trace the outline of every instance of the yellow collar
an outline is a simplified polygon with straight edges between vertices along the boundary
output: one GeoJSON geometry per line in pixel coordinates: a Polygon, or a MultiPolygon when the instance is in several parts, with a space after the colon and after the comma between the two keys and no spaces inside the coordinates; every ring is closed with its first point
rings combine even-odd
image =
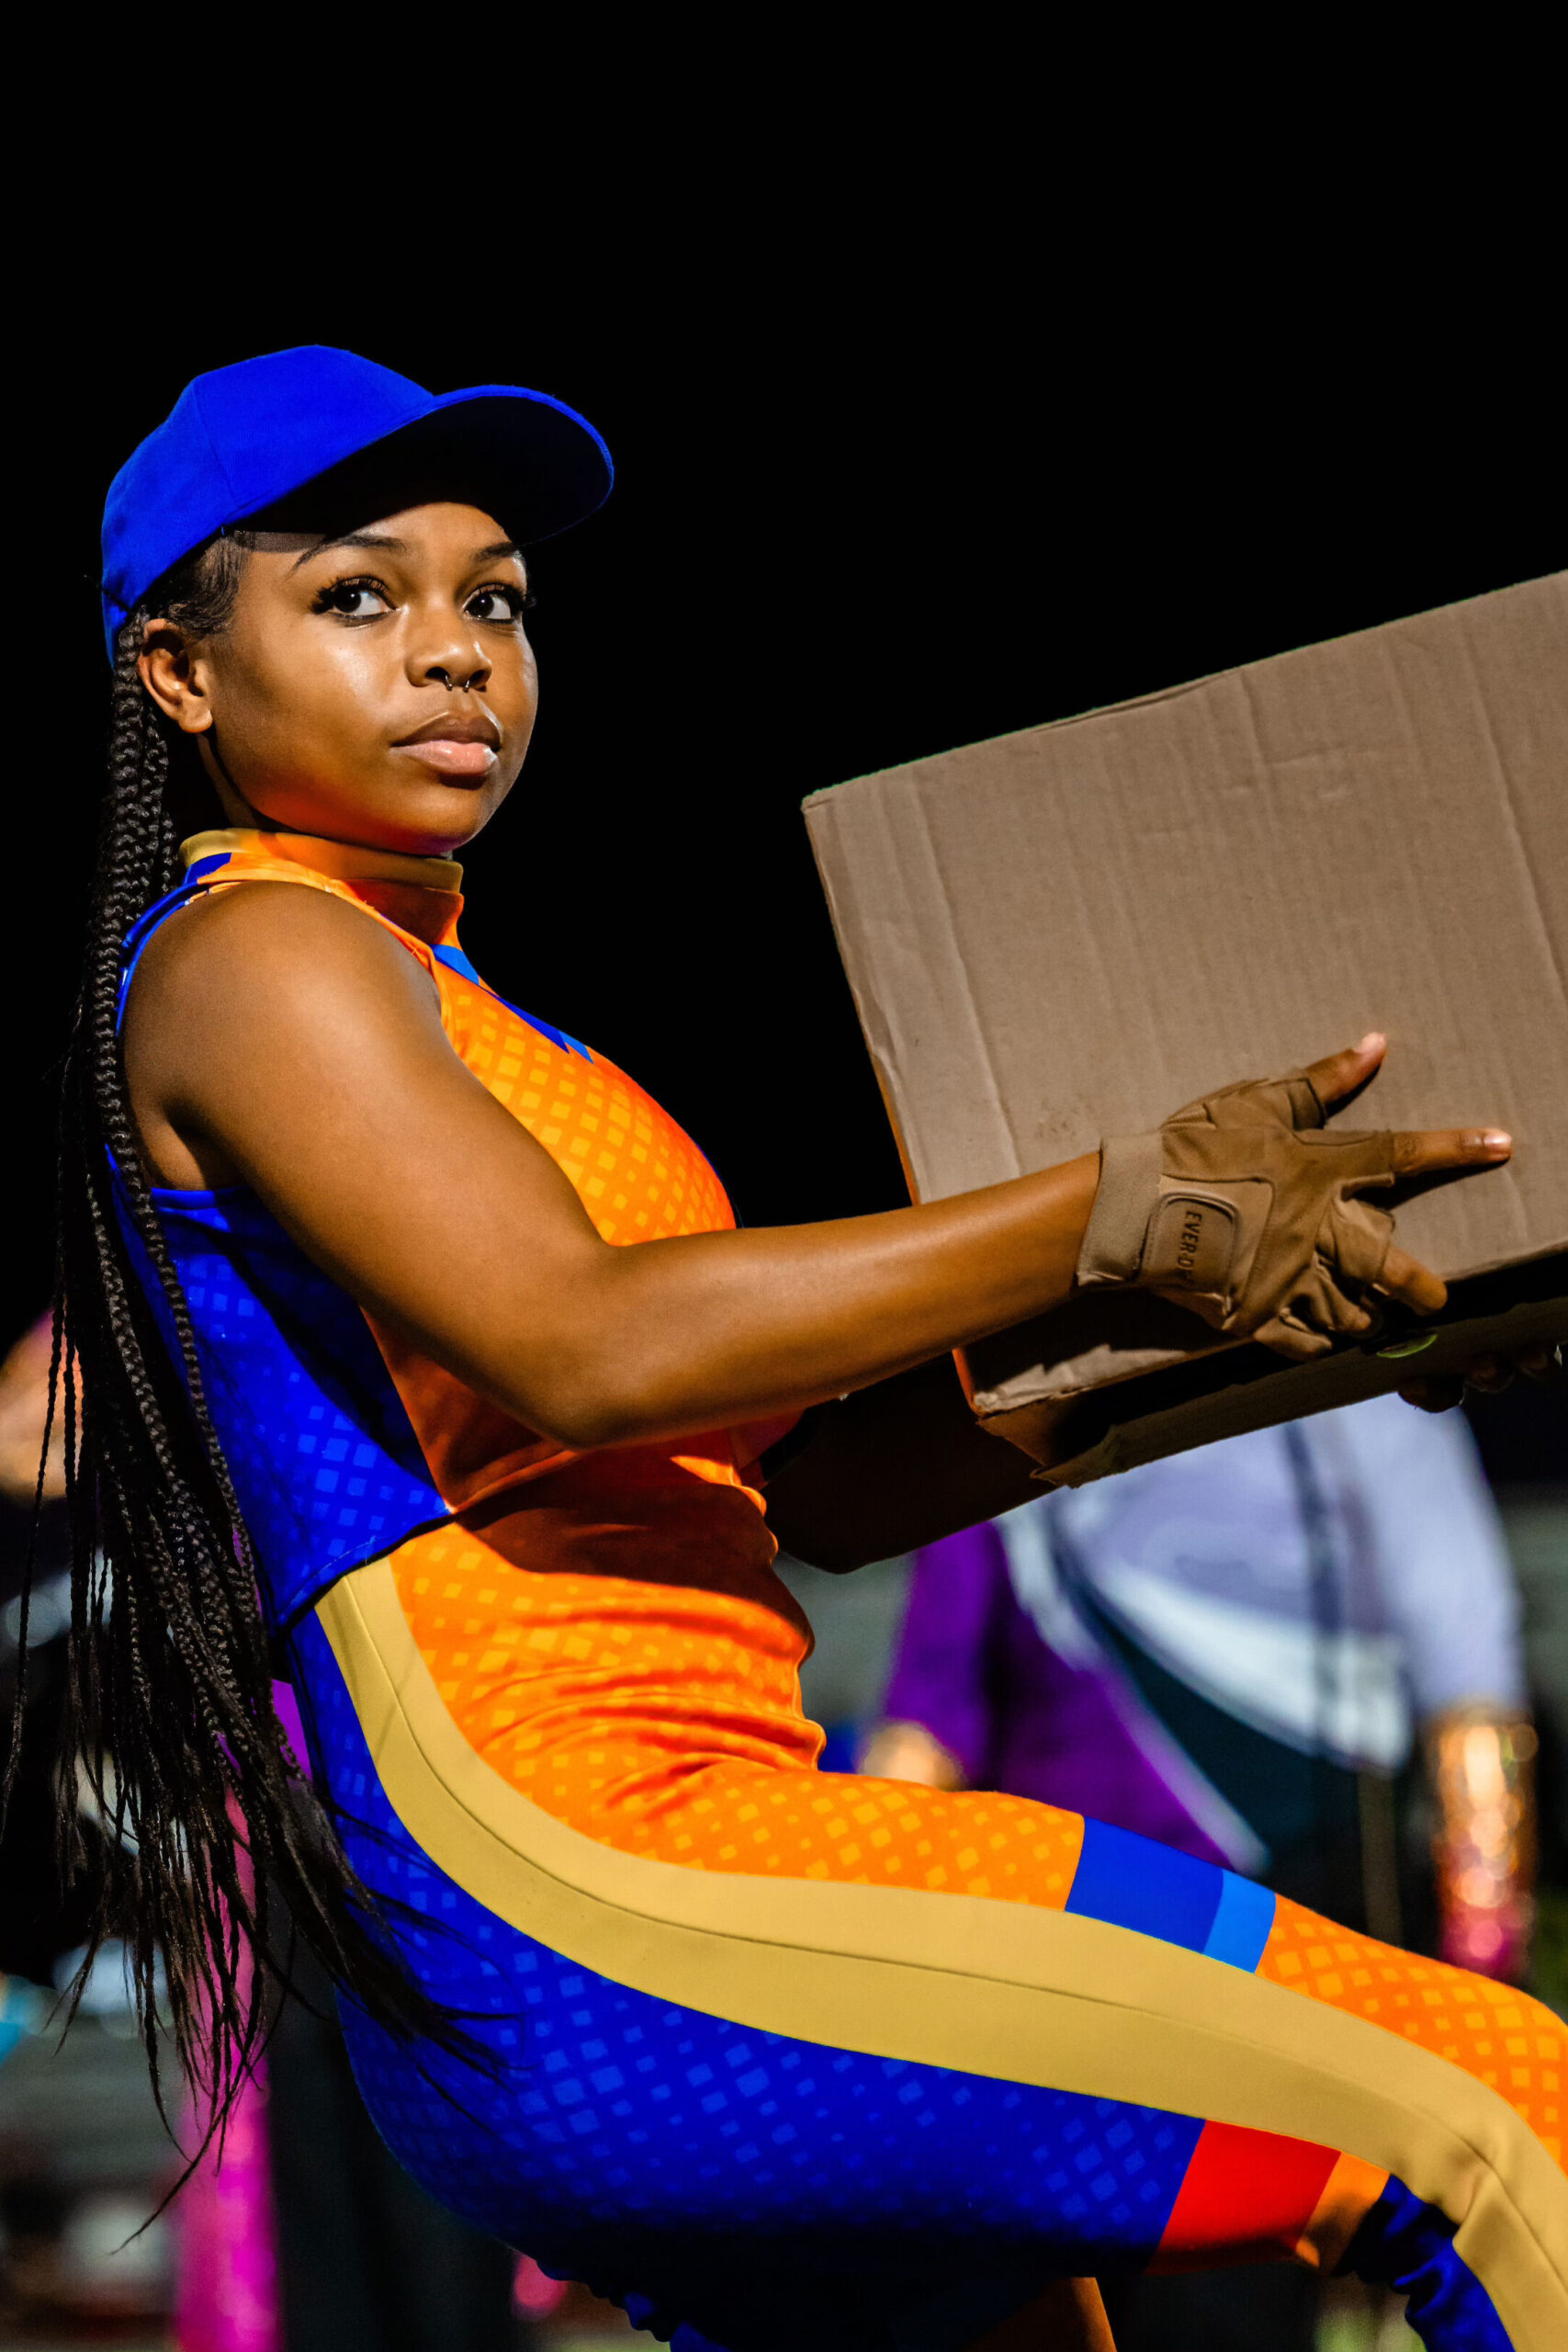
{"type": "Polygon", "coordinates": [[[464,868],[456,860],[392,853],[318,837],[252,829],[232,829],[204,831],[181,843],[181,855],[186,867],[209,858],[245,856],[301,865],[339,881],[376,880],[413,885],[447,893],[461,892],[464,868]]]}

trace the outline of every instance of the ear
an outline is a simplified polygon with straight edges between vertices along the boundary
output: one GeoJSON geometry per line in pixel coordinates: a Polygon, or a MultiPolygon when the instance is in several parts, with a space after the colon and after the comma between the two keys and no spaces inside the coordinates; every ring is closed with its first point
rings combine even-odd
{"type": "Polygon", "coordinates": [[[207,664],[195,652],[178,628],[170,620],[155,617],[148,621],[137,666],[144,687],[164,715],[185,733],[201,736],[214,724],[207,664]]]}

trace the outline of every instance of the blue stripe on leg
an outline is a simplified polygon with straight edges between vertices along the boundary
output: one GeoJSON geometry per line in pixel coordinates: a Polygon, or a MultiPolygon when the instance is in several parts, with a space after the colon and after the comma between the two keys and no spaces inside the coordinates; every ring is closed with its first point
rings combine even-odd
{"type": "Polygon", "coordinates": [[[1179,1852],[1136,1834],[1087,1818],[1083,1847],[1066,1910],[1133,1929],[1197,1951],[1203,1951],[1219,1909],[1225,1873],[1218,1866],[1179,1852]]]}
{"type": "Polygon", "coordinates": [[[1277,1902],[1274,1893],[1252,1881],[1225,1871],[1219,1905],[1203,1947],[1205,1954],[1250,1973],[1255,1972],[1265,1948],[1276,1917],[1277,1902]]]}

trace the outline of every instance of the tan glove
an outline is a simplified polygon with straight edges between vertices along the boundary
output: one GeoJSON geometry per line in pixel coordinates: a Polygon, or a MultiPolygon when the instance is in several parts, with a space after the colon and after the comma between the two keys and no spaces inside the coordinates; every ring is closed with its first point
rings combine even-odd
{"type": "Polygon", "coordinates": [[[1187,1306],[1219,1331],[1258,1339],[1288,1356],[1304,1360],[1328,1351],[1333,1333],[1367,1328],[1362,1295],[1382,1274],[1393,1232],[1393,1217],[1359,1196],[1394,1182],[1395,1138],[1391,1133],[1325,1132],[1325,1107],[1305,1071],[1280,1079],[1234,1085],[1180,1109],[1155,1133],[1104,1142],[1100,1184],[1077,1270],[1080,1284],[1115,1283],[1155,1291],[1187,1306]]]}

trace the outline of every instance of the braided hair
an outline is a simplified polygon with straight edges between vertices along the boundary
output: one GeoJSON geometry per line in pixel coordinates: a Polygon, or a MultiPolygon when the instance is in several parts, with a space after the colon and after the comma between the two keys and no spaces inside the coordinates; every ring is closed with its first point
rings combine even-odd
{"type": "MultiPolygon", "coordinates": [[[[187,1307],[152,1202],[131,1111],[116,1014],[123,944],[132,924],[178,881],[178,831],[171,802],[171,766],[192,750],[144,692],[137,665],[149,620],[166,616],[192,638],[215,634],[229,623],[244,560],[243,545],[220,537],[178,566],[128,618],[118,635],[107,749],[107,785],[89,914],[85,971],[62,1088],[50,1419],[62,1416],[73,1560],[67,1690],[58,1771],[61,1871],[94,1886],[92,1931],[69,1997],[73,2014],[96,1956],[109,1939],[122,1940],[154,2090],[166,2119],[158,2060],[164,2029],[207,2115],[202,2147],[221,2125],[265,2040],[268,1979],[287,1979],[293,1934],[386,2026],[462,2048],[466,2039],[407,1977],[278,1722],[253,1549],[209,1411],[187,1307]],[[126,1223],[156,1276],[178,1346],[175,1363],[133,1264],[126,1223]]],[[[3,1792],[7,1796],[20,1757],[28,1596],[25,1584],[17,1696],[3,1792]]]]}

